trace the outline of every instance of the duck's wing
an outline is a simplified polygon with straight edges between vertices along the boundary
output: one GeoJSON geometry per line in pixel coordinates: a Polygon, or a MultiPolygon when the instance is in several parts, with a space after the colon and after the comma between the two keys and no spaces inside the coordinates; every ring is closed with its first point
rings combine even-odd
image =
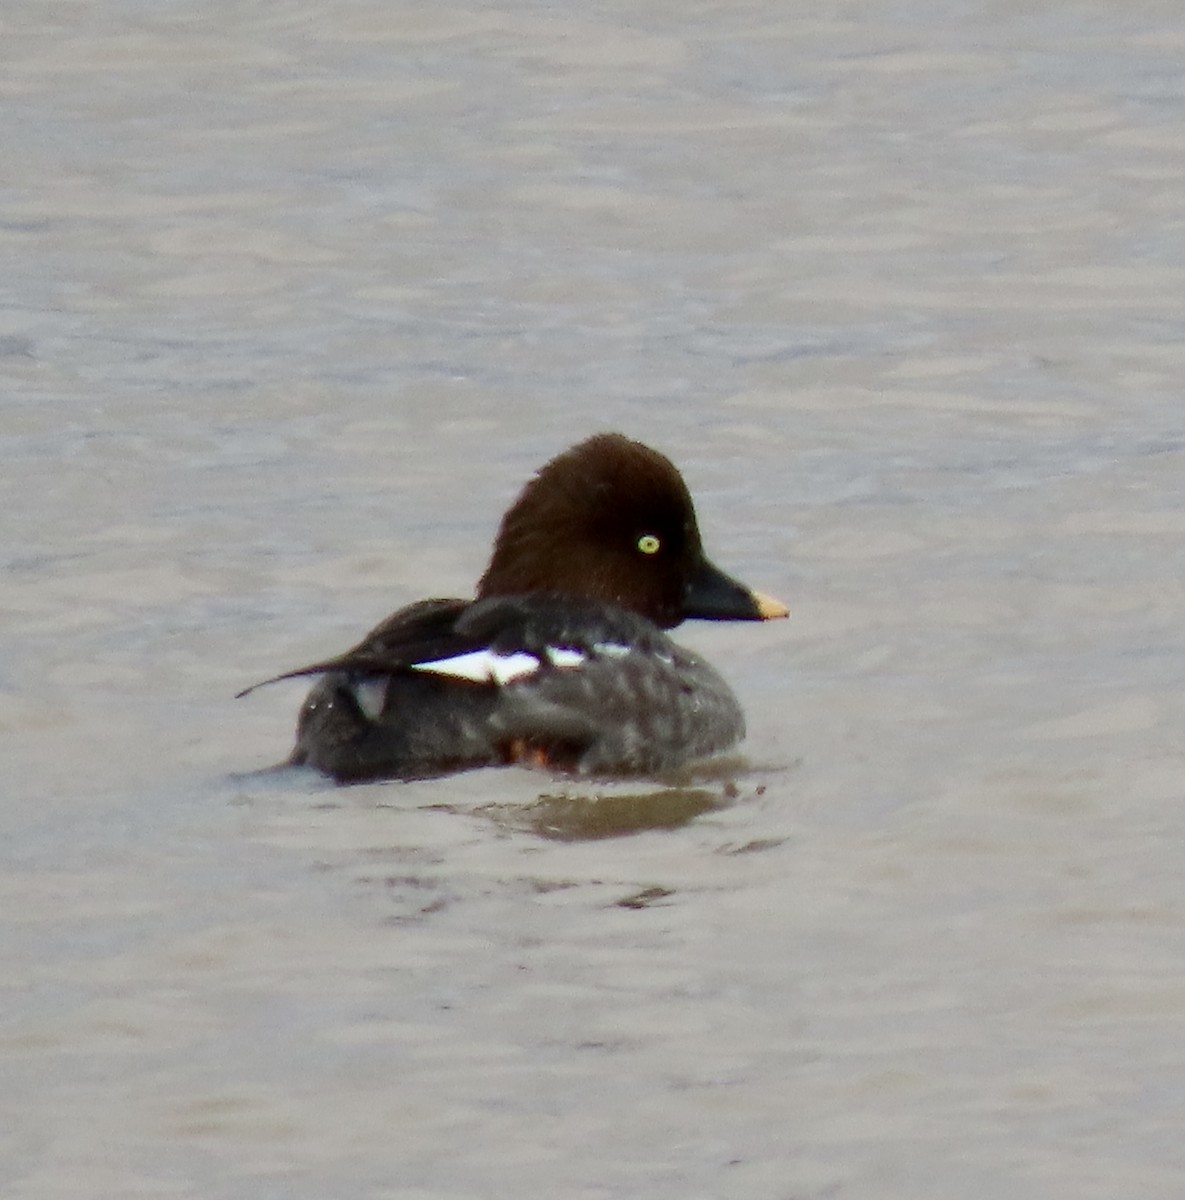
{"type": "Polygon", "coordinates": [[[592,659],[610,657],[635,649],[648,651],[671,645],[659,629],[635,614],[595,602],[537,594],[486,598],[475,602],[453,599],[422,600],[396,612],[371,631],[359,644],[342,655],[279,674],[245,689],[239,696],[279,680],[335,672],[374,677],[412,670],[471,683],[503,685],[556,669],[567,670],[592,659]]]}
{"type": "Polygon", "coordinates": [[[535,677],[543,678],[555,670],[568,670],[596,659],[619,656],[634,650],[652,651],[672,644],[646,618],[596,602],[543,594],[532,595],[493,597],[477,601],[458,613],[448,637],[442,638],[405,665],[417,671],[481,683],[504,685],[535,677]]]}
{"type": "Polygon", "coordinates": [[[472,639],[456,633],[457,619],[471,606],[471,602],[459,599],[429,599],[414,603],[394,613],[369,632],[363,640],[344,654],[282,673],[252,685],[236,695],[240,698],[263,686],[286,679],[340,671],[363,675],[389,674],[413,666],[419,662],[463,653],[477,647],[472,639]]]}

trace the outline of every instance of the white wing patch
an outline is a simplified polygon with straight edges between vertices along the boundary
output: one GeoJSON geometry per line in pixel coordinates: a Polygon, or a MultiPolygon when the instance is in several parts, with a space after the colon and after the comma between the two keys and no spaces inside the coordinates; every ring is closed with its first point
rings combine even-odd
{"type": "MultiPolygon", "coordinates": [[[[494,683],[500,686],[532,676],[540,670],[543,661],[537,656],[522,650],[500,654],[488,649],[482,649],[451,657],[412,664],[412,669],[482,683],[494,683]]],[[[580,669],[590,658],[585,651],[571,647],[559,646],[547,646],[544,652],[547,663],[560,670],[580,669]]],[[[630,653],[630,647],[616,642],[596,643],[593,649],[594,654],[615,659],[630,653]]]]}
{"type": "Polygon", "coordinates": [[[567,647],[556,647],[548,646],[545,651],[552,666],[563,669],[569,669],[579,667],[585,662],[586,656],[582,651],[567,647]]]}
{"type": "Polygon", "coordinates": [[[541,665],[537,656],[521,651],[505,654],[498,654],[488,649],[483,649],[444,659],[411,664],[413,669],[478,682],[491,682],[502,685],[536,673],[541,665]]]}

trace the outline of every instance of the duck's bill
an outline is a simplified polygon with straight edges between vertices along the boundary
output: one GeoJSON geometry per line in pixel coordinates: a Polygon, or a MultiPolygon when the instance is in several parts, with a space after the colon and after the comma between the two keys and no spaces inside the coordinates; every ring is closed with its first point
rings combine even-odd
{"type": "Polygon", "coordinates": [[[787,606],[775,598],[759,592],[751,592],[751,598],[755,603],[759,619],[765,620],[785,618],[789,616],[789,610],[787,606]]]}
{"type": "Polygon", "coordinates": [[[788,608],[778,600],[758,592],[752,591],[705,560],[696,573],[688,582],[684,595],[684,617],[712,620],[769,620],[788,616],[788,608]]]}

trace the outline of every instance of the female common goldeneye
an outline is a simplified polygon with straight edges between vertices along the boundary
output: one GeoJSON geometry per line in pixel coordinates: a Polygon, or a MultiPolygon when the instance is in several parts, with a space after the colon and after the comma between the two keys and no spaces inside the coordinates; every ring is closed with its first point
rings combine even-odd
{"type": "Polygon", "coordinates": [[[725,749],[744,735],[744,718],[734,694],[712,667],[662,633],[687,618],[757,620],[787,616],[783,604],[749,590],[717,569],[704,555],[690,493],[674,464],[655,450],[618,434],[601,434],[566,450],[543,467],[504,516],[475,600],[431,599],[411,604],[390,616],[348,653],[265,680],[320,674],[301,711],[291,763],[310,765],[343,782],[380,778],[424,778],[475,767],[515,763],[590,775],[654,774],[725,749]]]}

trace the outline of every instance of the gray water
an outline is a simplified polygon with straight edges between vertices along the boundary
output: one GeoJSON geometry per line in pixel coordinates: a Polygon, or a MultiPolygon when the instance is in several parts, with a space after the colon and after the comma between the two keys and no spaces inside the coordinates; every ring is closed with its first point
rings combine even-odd
{"type": "Polygon", "coordinates": [[[1185,20],[1177,2],[608,4],[10,2],[0,18],[0,612],[0,1194],[9,1198],[601,1197],[912,1200],[1178,1197],[1185,1193],[1185,812],[1180,729],[1185,712],[1185,20]],[[300,683],[231,699],[248,682],[343,649],[400,603],[472,589],[501,510],[534,468],[567,444],[609,427],[657,445],[685,470],[713,558],[793,609],[790,622],[681,629],[732,680],[750,716],[744,760],[679,793],[579,788],[522,770],[339,790],[303,773],[252,775],[288,752],[300,683]]]}

